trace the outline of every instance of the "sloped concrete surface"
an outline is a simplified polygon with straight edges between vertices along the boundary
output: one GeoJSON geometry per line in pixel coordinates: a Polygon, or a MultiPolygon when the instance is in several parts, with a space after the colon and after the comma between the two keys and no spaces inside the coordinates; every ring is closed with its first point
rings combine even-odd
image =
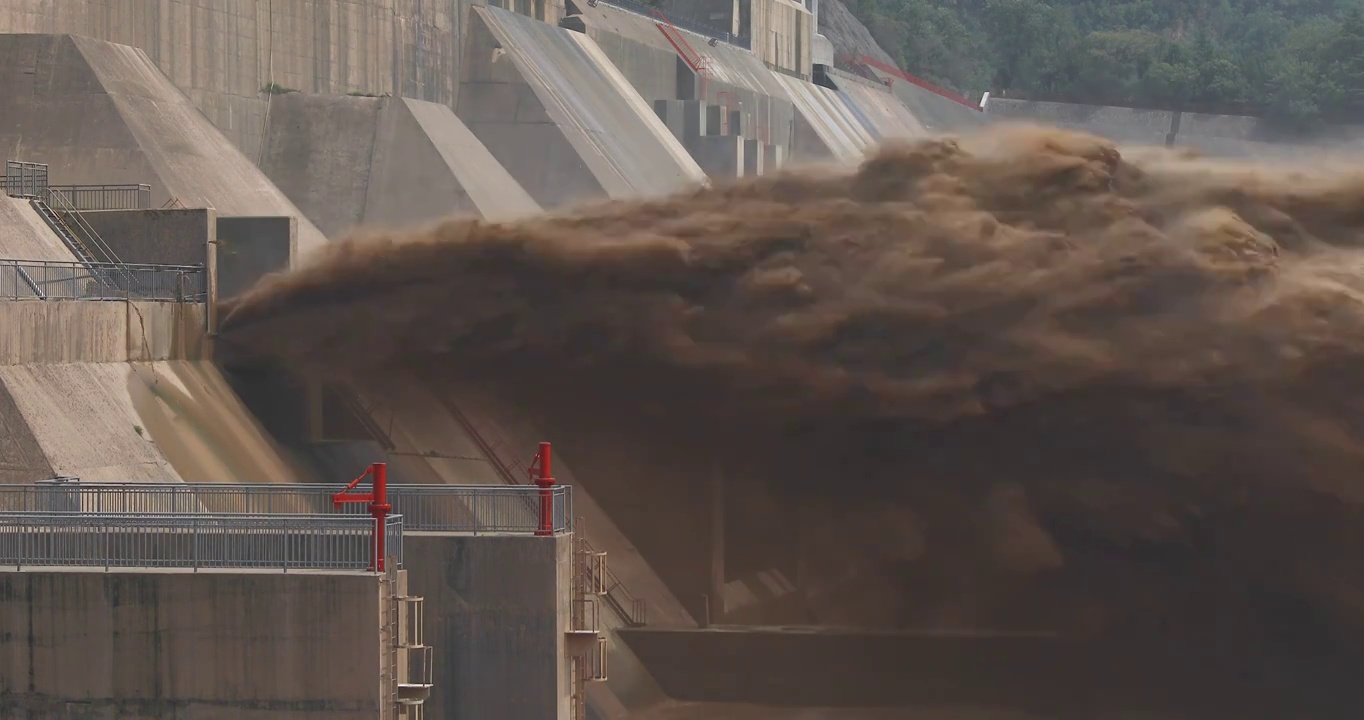
{"type": "Polygon", "coordinates": [[[893,94],[882,88],[871,87],[863,81],[848,77],[836,81],[839,86],[838,94],[850,110],[854,113],[874,139],[879,142],[891,139],[908,139],[925,135],[929,131],[893,94]]]}
{"type": "Polygon", "coordinates": [[[392,227],[421,225],[455,215],[475,215],[500,221],[540,211],[539,207],[447,106],[404,98],[373,98],[293,94],[276,99],[261,165],[267,176],[330,238],[337,238],[360,225],[392,227]]]}
{"type": "Polygon", "coordinates": [[[538,212],[541,208],[497,161],[487,149],[447,106],[417,100],[396,98],[389,100],[380,124],[366,208],[365,223],[380,225],[398,225],[436,220],[454,214],[474,214],[489,220],[507,220],[538,212]]]}
{"type": "Polygon", "coordinates": [[[159,452],[143,426],[127,388],[128,365],[117,363],[85,363],[0,366],[0,383],[4,384],[56,474],[91,481],[173,482],[182,479],[159,452]]]}
{"type": "Polygon", "coordinates": [[[53,234],[28,201],[9,197],[0,192],[0,258],[8,259],[74,262],[76,258],[57,236],[53,234]]]}
{"type": "Polygon", "coordinates": [[[457,110],[460,116],[498,160],[544,208],[603,195],[615,198],[661,195],[705,182],[705,175],[619,71],[589,37],[493,7],[474,7],[464,66],[464,81],[457,110]]]}
{"type": "Polygon", "coordinates": [[[804,158],[815,159],[820,157],[819,144],[823,145],[830,159],[842,162],[857,162],[863,158],[867,150],[875,144],[875,139],[855,114],[835,91],[783,75],[774,75],[798,109],[808,131],[808,136],[802,136],[802,126],[797,126],[796,146],[792,156],[798,161],[804,158]]]}
{"type": "Polygon", "coordinates": [[[295,94],[274,97],[260,161],[261,170],[327,238],[335,238],[363,222],[375,148],[377,123],[386,101],[380,98],[295,94]]]}

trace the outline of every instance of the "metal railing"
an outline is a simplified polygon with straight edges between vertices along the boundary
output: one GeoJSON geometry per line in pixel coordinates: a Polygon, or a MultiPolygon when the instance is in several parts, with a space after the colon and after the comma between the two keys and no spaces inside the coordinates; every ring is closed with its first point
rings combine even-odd
{"type": "MultiPolygon", "coordinates": [[[[332,497],[342,486],[327,484],[112,483],[88,483],[76,481],[47,481],[30,485],[0,485],[0,513],[36,513],[71,512],[134,514],[242,514],[266,516],[284,514],[359,516],[370,512],[364,504],[347,504],[336,510],[332,497]]],[[[388,485],[387,494],[394,513],[403,515],[402,528],[409,531],[480,533],[533,534],[539,529],[539,506],[542,489],[532,486],[388,485]]],[[[558,534],[572,531],[573,510],[571,486],[550,487],[553,532],[558,534]]]]}
{"type": "Polygon", "coordinates": [[[131,299],[161,301],[204,302],[207,296],[206,277],[203,266],[187,266],[98,263],[0,259],[0,299],[79,299],[94,300],[131,299]]]}
{"type": "Polygon", "coordinates": [[[5,190],[6,194],[12,197],[45,199],[48,187],[48,168],[47,164],[16,161],[6,161],[5,190]]]}
{"type": "MultiPolygon", "coordinates": [[[[81,214],[79,210],[70,202],[71,198],[61,192],[53,193],[49,189],[45,202],[49,210],[54,211],[54,217],[84,250],[90,257],[80,257],[85,261],[110,263],[120,268],[126,265],[81,214]]],[[[123,279],[135,288],[135,278],[126,275],[123,279]]]]}
{"type": "MultiPolygon", "coordinates": [[[[0,566],[27,567],[183,568],[220,568],[369,570],[374,552],[374,519],[341,515],[212,515],[28,513],[0,513],[0,566]]],[[[386,530],[389,558],[402,565],[402,517],[390,515],[386,530]]]]}
{"type": "Polygon", "coordinates": [[[77,211],[136,210],[146,210],[151,208],[151,187],[145,184],[103,184],[99,185],[48,185],[46,200],[50,205],[70,207],[77,211]]]}
{"type": "Polygon", "coordinates": [[[12,197],[40,200],[54,206],[66,207],[78,211],[121,210],[143,210],[151,208],[151,187],[146,184],[83,184],[49,185],[49,167],[42,163],[7,161],[4,181],[6,194],[12,197]]]}

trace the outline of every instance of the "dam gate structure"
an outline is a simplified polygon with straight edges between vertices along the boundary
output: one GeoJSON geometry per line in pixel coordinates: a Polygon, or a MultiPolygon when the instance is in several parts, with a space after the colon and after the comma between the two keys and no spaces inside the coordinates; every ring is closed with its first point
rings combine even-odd
{"type": "MultiPolygon", "coordinates": [[[[410,718],[464,716],[586,717],[586,685],[606,679],[606,640],[597,627],[596,589],[589,568],[602,569],[605,554],[585,552],[573,538],[572,487],[543,483],[528,487],[387,485],[385,463],[375,463],[349,485],[83,482],[76,478],[57,478],[26,485],[0,485],[0,579],[35,586],[36,598],[57,591],[41,583],[82,582],[81,594],[124,595],[128,583],[140,584],[133,606],[150,613],[194,614],[230,612],[255,624],[189,642],[169,628],[140,651],[168,657],[166,674],[127,694],[81,700],[95,689],[45,687],[43,667],[0,667],[0,677],[39,677],[31,689],[0,684],[0,694],[42,717],[49,702],[144,703],[149,717],[173,717],[181,681],[170,668],[198,657],[286,658],[279,672],[293,679],[287,687],[258,678],[227,678],[206,696],[225,703],[277,703],[282,717],[315,717],[284,710],[286,704],[304,702],[329,711],[319,717],[410,718]],[[512,605],[491,593],[480,601],[479,572],[493,565],[519,598],[512,605]],[[510,636],[522,645],[505,666],[479,653],[487,643],[505,644],[510,636]],[[508,561],[517,557],[531,564],[525,583],[508,582],[524,570],[508,561]],[[283,613],[261,620],[253,608],[284,607],[283,613]],[[436,648],[427,642],[431,636],[469,648],[436,648]],[[352,687],[362,680],[378,692],[368,696],[352,687]],[[509,699],[507,689],[520,686],[526,696],[509,699]],[[454,585],[463,604],[444,592],[454,585]]],[[[79,646],[106,643],[112,662],[138,664],[127,642],[86,624],[79,646]]],[[[55,642],[57,656],[80,649],[63,645],[63,631],[38,623],[30,639],[55,642]]],[[[1,612],[39,611],[16,594],[1,612]]]]}

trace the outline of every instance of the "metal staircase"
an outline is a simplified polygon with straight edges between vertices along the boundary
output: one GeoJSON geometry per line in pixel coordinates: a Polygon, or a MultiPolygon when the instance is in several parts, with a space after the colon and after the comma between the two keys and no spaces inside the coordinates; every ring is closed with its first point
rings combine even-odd
{"type": "MultiPolygon", "coordinates": [[[[122,263],[112,249],[83,217],[73,203],[71,191],[55,191],[49,186],[47,164],[9,161],[6,164],[5,185],[6,193],[13,197],[26,199],[44,221],[89,272],[94,280],[106,288],[115,288],[125,295],[143,293],[135,273],[122,263]]],[[[101,291],[100,296],[109,295],[101,291]]]]}
{"type": "Polygon", "coordinates": [[[96,258],[57,213],[43,200],[35,198],[30,200],[30,203],[47,224],[63,241],[71,252],[83,263],[87,265],[101,264],[103,262],[96,258]]]}

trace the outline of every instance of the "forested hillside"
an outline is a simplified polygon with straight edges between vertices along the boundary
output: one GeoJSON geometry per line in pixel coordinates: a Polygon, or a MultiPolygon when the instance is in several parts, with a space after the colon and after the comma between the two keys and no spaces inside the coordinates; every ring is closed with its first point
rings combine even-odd
{"type": "Polygon", "coordinates": [[[1007,96],[1089,103],[1254,114],[1304,128],[1325,120],[1364,119],[1364,11],[1357,0],[846,0],[853,13],[870,29],[874,37],[907,71],[975,96],[986,90],[1007,96]]]}

